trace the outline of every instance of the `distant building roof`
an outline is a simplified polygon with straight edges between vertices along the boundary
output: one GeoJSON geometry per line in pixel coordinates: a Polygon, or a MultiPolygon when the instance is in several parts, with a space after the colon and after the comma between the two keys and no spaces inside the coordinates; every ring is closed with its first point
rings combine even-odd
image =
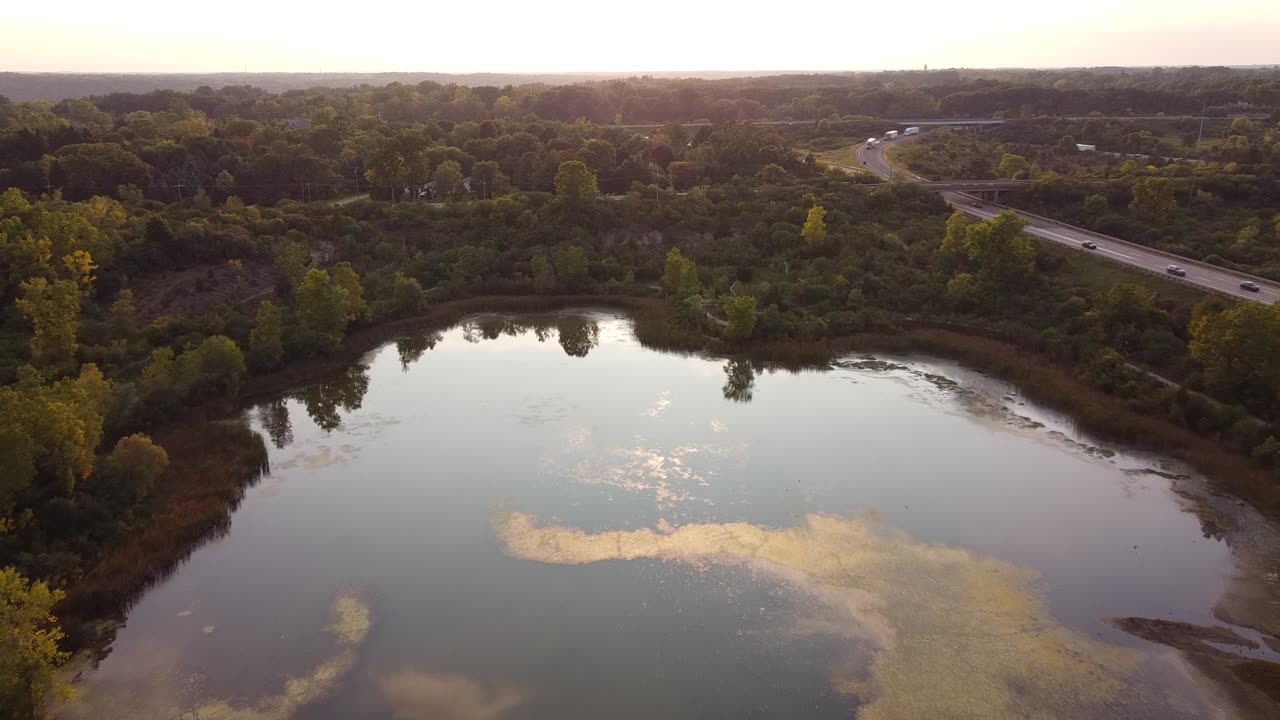
{"type": "Polygon", "coordinates": [[[1077,150],[1082,152],[1089,151],[1097,151],[1097,145],[1085,144],[1076,144],[1077,150]]]}
{"type": "Polygon", "coordinates": [[[288,129],[302,129],[309,128],[312,124],[310,119],[304,118],[296,118],[285,121],[288,129]]]}

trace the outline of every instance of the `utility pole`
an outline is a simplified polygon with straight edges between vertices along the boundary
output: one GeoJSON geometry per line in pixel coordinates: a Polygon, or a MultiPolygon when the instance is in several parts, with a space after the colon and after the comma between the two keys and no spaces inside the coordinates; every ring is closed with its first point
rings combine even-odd
{"type": "MultiPolygon", "coordinates": [[[[1205,101],[1201,112],[1199,131],[1195,148],[1198,153],[1203,135],[1203,131],[1207,112],[1207,101],[1205,101]]],[[[1192,173],[1192,180],[1188,198],[1188,208],[1190,208],[1194,200],[1196,189],[1196,180],[1193,168],[1192,173]]]]}
{"type": "Polygon", "coordinates": [[[1207,110],[1207,100],[1202,109],[1202,113],[1200,119],[1200,123],[1199,132],[1196,145],[1196,150],[1200,150],[1200,144],[1202,139],[1207,110]]]}

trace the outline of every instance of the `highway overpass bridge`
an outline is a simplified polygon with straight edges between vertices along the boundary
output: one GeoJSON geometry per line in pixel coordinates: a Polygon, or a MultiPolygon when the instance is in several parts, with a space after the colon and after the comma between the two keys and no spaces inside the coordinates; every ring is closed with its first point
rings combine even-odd
{"type": "Polygon", "coordinates": [[[914,184],[936,192],[964,192],[992,202],[999,202],[1001,191],[1006,191],[1025,188],[1032,183],[1028,180],[956,180],[952,181],[921,181],[914,184]]]}

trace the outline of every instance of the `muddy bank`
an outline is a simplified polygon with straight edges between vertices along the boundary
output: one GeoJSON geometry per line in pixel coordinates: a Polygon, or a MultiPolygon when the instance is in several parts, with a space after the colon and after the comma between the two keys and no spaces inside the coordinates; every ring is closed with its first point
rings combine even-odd
{"type": "Polygon", "coordinates": [[[1188,623],[1148,618],[1127,617],[1110,619],[1110,624],[1142,639],[1179,650],[1183,658],[1209,681],[1205,689],[1219,696],[1221,704],[1233,707],[1244,717],[1262,719],[1280,717],[1280,663],[1244,657],[1231,650],[1257,650],[1260,644],[1227,628],[1201,626],[1188,623]]]}
{"type": "Polygon", "coordinates": [[[833,341],[830,346],[832,353],[857,349],[903,353],[922,352],[954,360],[1017,385],[1027,398],[1071,416],[1081,430],[1102,439],[1170,456],[1187,463],[1229,493],[1247,500],[1273,519],[1280,518],[1280,477],[1253,464],[1249,458],[1210,439],[1160,418],[1138,413],[1121,400],[1085,383],[1068,370],[1052,363],[1046,358],[1003,341],[947,329],[921,327],[904,329],[901,333],[856,336],[833,341]]]}

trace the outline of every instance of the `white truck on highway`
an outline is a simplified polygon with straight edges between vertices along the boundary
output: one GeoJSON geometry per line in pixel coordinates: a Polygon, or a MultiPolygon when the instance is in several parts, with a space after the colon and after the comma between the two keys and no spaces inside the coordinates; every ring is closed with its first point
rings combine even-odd
{"type": "Polygon", "coordinates": [[[883,137],[884,141],[891,141],[896,139],[900,132],[896,130],[892,130],[885,133],[883,137]]]}
{"type": "Polygon", "coordinates": [[[902,134],[905,136],[917,135],[920,131],[920,127],[909,127],[904,130],[902,134]]]}
{"type": "Polygon", "coordinates": [[[875,146],[877,139],[873,137],[874,138],[868,138],[865,144],[864,148],[870,148],[875,146]]]}

